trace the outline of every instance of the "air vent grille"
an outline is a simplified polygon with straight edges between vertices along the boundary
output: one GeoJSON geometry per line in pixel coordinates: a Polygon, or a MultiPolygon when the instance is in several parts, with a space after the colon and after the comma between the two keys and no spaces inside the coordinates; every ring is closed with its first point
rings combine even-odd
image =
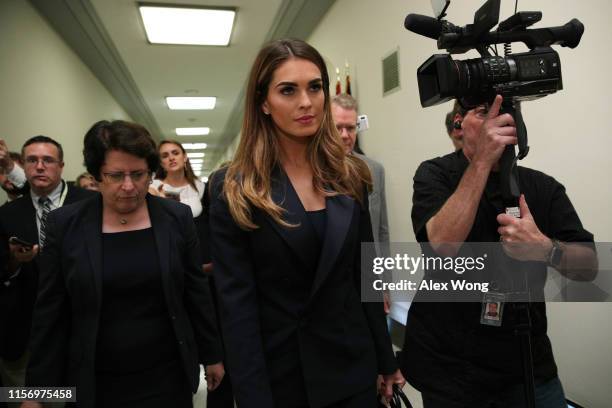
{"type": "Polygon", "coordinates": [[[388,94],[400,89],[399,54],[399,50],[396,50],[387,56],[382,60],[383,78],[383,96],[386,96],[388,94]]]}

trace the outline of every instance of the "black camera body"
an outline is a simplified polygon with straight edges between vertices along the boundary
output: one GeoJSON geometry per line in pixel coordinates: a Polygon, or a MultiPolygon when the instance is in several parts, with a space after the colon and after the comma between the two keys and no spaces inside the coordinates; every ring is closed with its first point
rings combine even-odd
{"type": "Polygon", "coordinates": [[[499,21],[500,0],[489,0],[475,13],[474,23],[463,27],[457,27],[446,21],[424,16],[411,14],[406,17],[405,26],[408,30],[437,40],[439,49],[446,49],[450,54],[434,54],[418,68],[417,75],[421,105],[425,107],[436,105],[456,98],[467,109],[492,101],[496,94],[502,95],[505,101],[525,101],[543,97],[562,89],[561,63],[558,53],[549,46],[555,44],[572,48],[578,46],[585,27],[575,18],[563,26],[537,29],[526,29],[531,25],[541,20],[542,12],[519,12],[501,23],[496,31],[489,32],[499,21]],[[451,54],[463,53],[474,48],[481,54],[481,58],[470,59],[462,61],[452,59],[451,54]],[[509,51],[511,42],[524,42],[530,50],[523,53],[513,54],[509,51]],[[505,44],[506,56],[492,55],[489,49],[492,44],[505,44]]]}
{"type": "Polygon", "coordinates": [[[490,56],[462,61],[453,60],[449,54],[435,54],[418,68],[418,84],[422,107],[427,107],[439,104],[455,98],[459,99],[462,106],[468,109],[493,100],[496,94],[501,94],[506,101],[510,98],[521,101],[536,99],[550,94],[562,89],[561,65],[558,53],[550,48],[544,48],[505,57],[497,56],[490,56]]]}

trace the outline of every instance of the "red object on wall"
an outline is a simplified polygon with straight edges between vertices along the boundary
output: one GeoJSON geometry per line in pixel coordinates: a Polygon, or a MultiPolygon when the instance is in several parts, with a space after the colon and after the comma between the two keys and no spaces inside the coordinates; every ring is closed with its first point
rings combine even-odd
{"type": "Polygon", "coordinates": [[[346,86],[345,90],[346,94],[351,95],[351,91],[350,74],[349,66],[348,62],[349,61],[345,62],[345,72],[346,82],[346,86]]]}
{"type": "Polygon", "coordinates": [[[351,90],[350,77],[347,73],[346,78],[346,89],[345,87],[346,94],[351,95],[351,90]]]}

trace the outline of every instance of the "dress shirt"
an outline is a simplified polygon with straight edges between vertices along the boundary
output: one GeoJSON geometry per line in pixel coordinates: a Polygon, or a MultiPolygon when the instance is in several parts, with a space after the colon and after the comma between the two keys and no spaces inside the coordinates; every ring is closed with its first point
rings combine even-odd
{"type": "MultiPolygon", "coordinates": [[[[59,208],[61,205],[61,199],[62,193],[64,188],[66,188],[66,184],[62,179],[57,187],[47,196],[51,201],[50,207],[50,211],[59,208]]],[[[44,197],[38,195],[32,190],[30,190],[31,199],[36,212],[36,220],[37,228],[40,235],[40,221],[42,217],[42,207],[39,203],[39,198],[44,197]]]]}

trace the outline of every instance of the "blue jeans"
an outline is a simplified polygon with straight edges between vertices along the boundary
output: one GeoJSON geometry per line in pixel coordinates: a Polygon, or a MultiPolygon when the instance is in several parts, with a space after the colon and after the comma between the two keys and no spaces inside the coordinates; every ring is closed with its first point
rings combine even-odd
{"type": "MultiPolygon", "coordinates": [[[[422,394],[424,408],[469,408],[506,408],[523,408],[526,406],[524,394],[524,387],[521,385],[512,387],[493,398],[487,399],[477,405],[471,404],[467,405],[456,401],[445,400],[443,396],[428,394],[422,394]]],[[[544,383],[537,384],[535,390],[536,408],[567,408],[567,405],[562,385],[558,377],[556,377],[544,383]]]]}

